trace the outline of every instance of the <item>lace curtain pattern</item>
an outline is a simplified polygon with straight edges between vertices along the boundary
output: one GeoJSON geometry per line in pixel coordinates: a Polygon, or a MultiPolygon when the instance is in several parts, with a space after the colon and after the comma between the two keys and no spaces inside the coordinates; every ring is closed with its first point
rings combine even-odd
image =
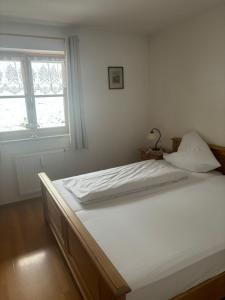
{"type": "Polygon", "coordinates": [[[0,95],[8,96],[23,95],[24,95],[24,91],[22,75],[21,64],[19,61],[3,61],[2,63],[1,61],[0,76],[0,95]]]}
{"type": "MultiPolygon", "coordinates": [[[[63,84],[62,67],[63,67],[61,62],[31,62],[32,68],[33,79],[34,93],[37,95],[59,95],[63,94],[63,84]]],[[[22,73],[21,62],[17,61],[1,61],[0,76],[0,95],[9,96],[24,95],[24,90],[22,73]]]]}
{"type": "Polygon", "coordinates": [[[33,62],[31,63],[32,67],[33,78],[34,90],[34,94],[37,95],[56,95],[63,94],[63,84],[62,67],[63,67],[61,62],[33,62]]]}

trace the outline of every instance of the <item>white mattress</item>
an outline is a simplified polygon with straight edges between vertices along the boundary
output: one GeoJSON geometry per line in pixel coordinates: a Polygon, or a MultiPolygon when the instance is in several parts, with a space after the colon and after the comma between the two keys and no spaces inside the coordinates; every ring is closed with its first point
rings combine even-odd
{"type": "Polygon", "coordinates": [[[225,271],[225,176],[210,173],[191,175],[189,179],[162,187],[156,188],[150,192],[146,191],[129,195],[104,202],[97,203],[82,207],[64,187],[61,180],[55,181],[54,184],[77,215],[102,248],[106,254],[133,290],[127,297],[128,300],[166,300],[220,273],[225,271]]]}

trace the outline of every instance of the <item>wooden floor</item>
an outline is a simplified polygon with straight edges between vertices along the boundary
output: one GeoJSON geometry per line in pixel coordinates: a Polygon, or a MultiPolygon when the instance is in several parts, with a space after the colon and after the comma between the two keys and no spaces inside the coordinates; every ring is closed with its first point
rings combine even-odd
{"type": "Polygon", "coordinates": [[[34,200],[0,207],[0,300],[81,300],[81,297],[66,265],[49,230],[45,224],[43,217],[41,202],[40,200],[34,200]]]}

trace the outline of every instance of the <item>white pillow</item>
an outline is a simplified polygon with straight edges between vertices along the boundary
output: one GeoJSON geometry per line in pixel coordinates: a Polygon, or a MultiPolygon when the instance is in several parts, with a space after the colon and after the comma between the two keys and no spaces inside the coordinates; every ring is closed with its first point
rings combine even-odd
{"type": "Polygon", "coordinates": [[[207,172],[215,169],[221,166],[211,151],[209,147],[205,141],[195,132],[191,132],[183,136],[182,140],[177,152],[163,156],[166,161],[179,168],[184,169],[195,172],[207,172]]]}

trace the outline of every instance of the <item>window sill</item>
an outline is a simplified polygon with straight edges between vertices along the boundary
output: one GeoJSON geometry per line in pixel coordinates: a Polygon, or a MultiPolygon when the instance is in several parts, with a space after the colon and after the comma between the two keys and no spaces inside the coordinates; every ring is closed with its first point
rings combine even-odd
{"type": "Polygon", "coordinates": [[[53,139],[66,138],[70,138],[70,134],[60,134],[62,135],[57,135],[41,136],[33,137],[18,139],[4,140],[0,141],[0,145],[8,144],[19,143],[24,142],[46,140],[53,139]]]}

